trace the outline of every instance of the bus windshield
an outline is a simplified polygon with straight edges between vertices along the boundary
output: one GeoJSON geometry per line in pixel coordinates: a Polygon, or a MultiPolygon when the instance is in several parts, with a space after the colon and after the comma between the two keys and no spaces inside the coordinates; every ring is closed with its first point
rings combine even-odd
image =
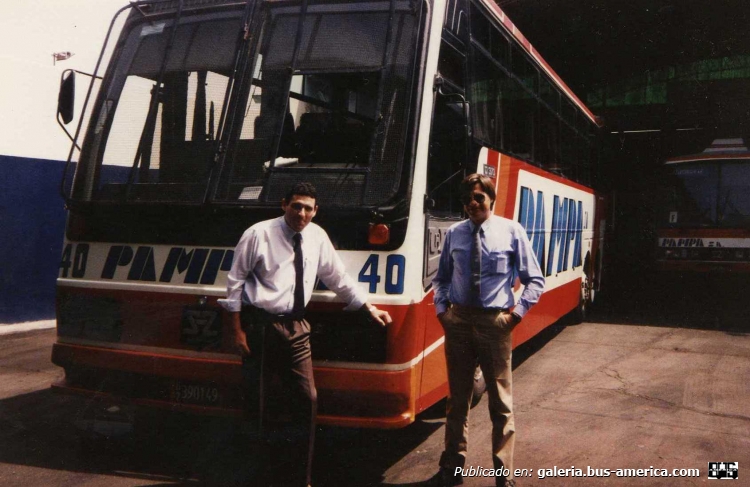
{"type": "Polygon", "coordinates": [[[277,204],[292,183],[304,179],[318,186],[321,203],[331,206],[384,205],[398,190],[404,167],[411,80],[413,76],[417,21],[408,2],[316,3],[305,8],[285,2],[264,2],[252,23],[254,36],[246,36],[240,13],[227,12],[137,23],[125,38],[92,129],[93,133],[85,147],[73,197],[95,201],[197,203],[210,201],[248,205],[277,204]],[[253,82],[241,83],[230,77],[237,66],[247,66],[245,76],[253,82]],[[237,52],[249,52],[256,57],[244,65],[237,62],[237,52]],[[256,44],[240,51],[245,36],[256,44]]]}
{"type": "Polygon", "coordinates": [[[671,164],[667,166],[668,174],[665,197],[667,202],[665,214],[661,218],[661,226],[674,227],[741,227],[750,225],[750,161],[746,162],[731,160],[713,160],[708,162],[671,164]]]}

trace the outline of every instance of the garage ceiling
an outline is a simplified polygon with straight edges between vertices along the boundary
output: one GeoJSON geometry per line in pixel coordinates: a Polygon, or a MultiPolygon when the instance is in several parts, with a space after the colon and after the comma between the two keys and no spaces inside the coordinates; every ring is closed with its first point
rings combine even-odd
{"type": "Polygon", "coordinates": [[[750,118],[750,27],[750,2],[718,0],[499,0],[498,4],[572,89],[589,104],[594,112],[603,115],[611,130],[661,129],[695,127],[731,130],[739,124],[745,129],[745,119],[750,118]]]}

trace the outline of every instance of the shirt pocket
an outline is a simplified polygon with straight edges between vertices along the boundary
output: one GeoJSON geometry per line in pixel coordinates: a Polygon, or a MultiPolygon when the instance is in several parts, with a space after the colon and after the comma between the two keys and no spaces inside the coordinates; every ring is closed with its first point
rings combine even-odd
{"type": "Polygon", "coordinates": [[[509,273],[512,267],[512,257],[509,251],[491,251],[488,256],[486,268],[484,269],[487,274],[505,274],[509,273]]]}

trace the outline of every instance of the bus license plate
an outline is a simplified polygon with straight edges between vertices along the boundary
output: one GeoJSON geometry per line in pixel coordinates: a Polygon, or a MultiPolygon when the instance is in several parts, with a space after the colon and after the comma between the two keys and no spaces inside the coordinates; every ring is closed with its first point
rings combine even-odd
{"type": "Polygon", "coordinates": [[[171,399],[176,402],[180,403],[200,405],[218,405],[220,401],[219,387],[209,385],[192,383],[174,382],[171,388],[171,399]]]}

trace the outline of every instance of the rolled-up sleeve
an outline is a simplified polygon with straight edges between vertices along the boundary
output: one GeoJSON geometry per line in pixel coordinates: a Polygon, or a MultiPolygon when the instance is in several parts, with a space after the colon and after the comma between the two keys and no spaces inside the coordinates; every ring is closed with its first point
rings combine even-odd
{"type": "Polygon", "coordinates": [[[451,238],[452,230],[449,230],[446,235],[440,256],[438,270],[432,282],[434,289],[434,302],[436,309],[438,315],[446,311],[450,303],[449,295],[453,272],[453,262],[451,256],[451,238]]]}
{"type": "Polygon", "coordinates": [[[524,289],[513,311],[517,314],[522,317],[528,312],[528,310],[538,302],[544,290],[545,280],[536,257],[534,253],[532,245],[528,238],[526,231],[519,225],[515,225],[515,260],[520,281],[524,285],[524,289]]]}
{"type": "Polygon", "coordinates": [[[340,298],[348,304],[345,309],[350,310],[355,310],[360,308],[367,300],[367,296],[354,280],[347,272],[344,264],[337,253],[326,233],[321,231],[320,240],[321,249],[317,275],[328,289],[332,291],[340,298]]]}
{"type": "Polygon", "coordinates": [[[253,266],[258,247],[258,241],[256,233],[252,227],[244,233],[235,249],[233,263],[230,271],[227,277],[227,299],[218,299],[218,303],[225,309],[230,312],[240,312],[242,305],[242,294],[245,281],[253,266]]]}

